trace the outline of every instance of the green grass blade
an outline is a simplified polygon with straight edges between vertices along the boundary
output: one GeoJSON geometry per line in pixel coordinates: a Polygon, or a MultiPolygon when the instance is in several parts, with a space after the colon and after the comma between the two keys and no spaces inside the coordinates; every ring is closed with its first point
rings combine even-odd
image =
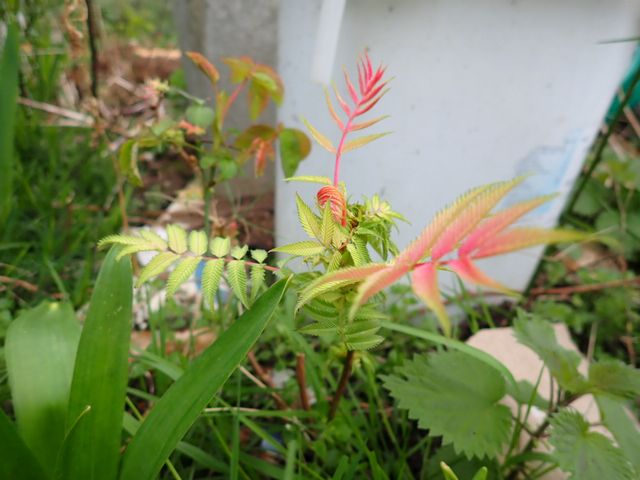
{"type": "Polygon", "coordinates": [[[70,305],[54,303],[42,303],[37,307],[27,311],[10,324],[6,337],[5,353],[14,410],[18,429],[23,440],[44,467],[51,471],[54,470],[57,456],[65,435],[65,421],[74,362],[80,334],[80,326],[70,305]]]}
{"type": "Polygon", "coordinates": [[[0,219],[0,223],[4,223],[12,202],[12,187],[14,155],[14,125],[17,105],[18,85],[18,67],[19,63],[18,48],[18,29],[14,23],[9,23],[0,66],[0,173],[0,219]]]}
{"type": "Polygon", "coordinates": [[[36,480],[41,480],[49,478],[44,472],[36,459],[22,440],[11,422],[0,408],[0,450],[2,457],[0,464],[0,478],[5,479],[36,480]]]}
{"type": "Polygon", "coordinates": [[[156,478],[163,464],[207,404],[245,357],[266,326],[282,298],[287,285],[287,280],[281,280],[264,293],[249,310],[245,313],[190,365],[183,375],[171,386],[147,417],[134,436],[125,453],[120,478],[124,480],[151,480],[156,478]]]}
{"type": "Polygon", "coordinates": [[[132,272],[130,260],[126,258],[116,261],[117,250],[113,248],[108,254],[99,273],[80,340],[72,382],[67,417],[67,430],[89,405],[90,409],[69,435],[59,469],[60,477],[66,480],[112,480],[117,477],[123,412],[128,375],[128,355],[132,318],[132,272]]]}

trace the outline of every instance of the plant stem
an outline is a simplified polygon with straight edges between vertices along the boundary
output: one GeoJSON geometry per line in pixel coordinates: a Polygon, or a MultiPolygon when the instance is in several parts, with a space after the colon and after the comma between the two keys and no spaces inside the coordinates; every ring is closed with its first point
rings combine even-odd
{"type": "Polygon", "coordinates": [[[338,186],[339,180],[340,163],[343,149],[347,134],[348,134],[351,128],[354,117],[357,110],[358,106],[356,106],[353,111],[353,112],[349,117],[344,129],[338,146],[336,152],[335,164],[334,169],[334,186],[338,186]]]}
{"type": "Polygon", "coordinates": [[[98,82],[98,64],[96,39],[97,33],[95,14],[94,8],[92,0],[85,0],[87,15],[86,22],[87,20],[88,38],[90,51],[91,65],[91,90],[93,97],[97,98],[98,82]]]}
{"type": "Polygon", "coordinates": [[[586,172],[582,177],[580,182],[574,192],[562,216],[565,217],[571,213],[576,203],[587,183],[591,177],[595,169],[602,159],[605,148],[616,124],[621,117],[624,111],[626,106],[631,98],[636,86],[640,83],[640,68],[635,73],[624,96],[620,102],[619,106],[605,133],[600,138],[600,142],[596,148],[592,161],[586,172]]]}
{"type": "Polygon", "coordinates": [[[334,418],[341,398],[346,390],[347,384],[352,371],[353,361],[355,352],[353,350],[349,350],[345,358],[342,371],[339,382],[331,403],[328,418],[330,421],[334,418]]]}

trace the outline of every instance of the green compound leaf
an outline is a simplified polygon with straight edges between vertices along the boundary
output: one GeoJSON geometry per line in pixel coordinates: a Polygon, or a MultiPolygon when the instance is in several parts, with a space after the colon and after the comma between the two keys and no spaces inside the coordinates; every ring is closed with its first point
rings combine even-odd
{"type": "Polygon", "coordinates": [[[234,259],[239,260],[243,259],[246,254],[248,250],[248,245],[243,245],[245,246],[236,246],[232,249],[230,254],[234,259]]]}
{"type": "Polygon", "coordinates": [[[320,239],[323,244],[327,246],[331,245],[334,233],[334,221],[330,202],[327,202],[324,207],[322,216],[320,233],[321,235],[320,239]]]}
{"type": "Polygon", "coordinates": [[[170,296],[174,294],[180,286],[183,283],[195,272],[201,260],[201,257],[189,257],[181,261],[176,266],[169,276],[167,283],[167,295],[170,296]]]}
{"type": "Polygon", "coordinates": [[[140,236],[149,242],[149,245],[154,247],[155,250],[163,251],[167,249],[167,242],[159,235],[155,232],[151,230],[147,229],[143,229],[138,232],[140,236]]]}
{"type": "Polygon", "coordinates": [[[272,249],[273,252],[277,252],[284,253],[295,256],[309,256],[321,254],[326,249],[323,245],[318,243],[314,241],[302,241],[279,247],[272,249]]]}
{"type": "Polygon", "coordinates": [[[298,216],[301,225],[305,232],[312,238],[317,239],[321,239],[320,230],[321,225],[320,222],[320,218],[314,214],[310,207],[304,202],[300,196],[296,194],[296,201],[298,216]]]}
{"type": "Polygon", "coordinates": [[[259,265],[253,265],[251,268],[251,302],[253,302],[257,296],[261,289],[265,284],[265,270],[263,266],[259,265]]]}
{"type": "Polygon", "coordinates": [[[108,245],[113,245],[113,244],[125,246],[140,246],[149,247],[149,251],[154,249],[153,244],[144,238],[136,236],[125,235],[121,235],[110,235],[102,239],[98,243],[98,247],[102,248],[108,245]]]}
{"type": "Polygon", "coordinates": [[[214,305],[214,296],[218,289],[223,272],[225,263],[223,259],[208,260],[203,269],[202,276],[202,291],[203,297],[208,303],[212,310],[214,305]]]}
{"type": "Polygon", "coordinates": [[[508,407],[498,403],[506,394],[506,385],[504,379],[495,369],[461,352],[451,351],[428,356],[417,356],[398,369],[396,375],[382,377],[386,387],[398,402],[400,408],[408,409],[410,418],[417,419],[420,427],[430,430],[430,434],[442,436],[444,444],[452,444],[457,453],[463,453],[468,457],[495,457],[501,453],[503,447],[509,439],[512,428],[511,412],[508,407]]]}
{"type": "Polygon", "coordinates": [[[187,234],[185,230],[177,225],[171,224],[167,225],[166,229],[168,237],[168,243],[170,248],[176,253],[181,254],[187,251],[187,234]]]}
{"type": "Polygon", "coordinates": [[[138,279],[136,283],[136,287],[140,287],[145,282],[151,278],[162,273],[168,269],[180,256],[172,252],[161,252],[154,256],[149,262],[141,271],[138,279]]]}
{"type": "Polygon", "coordinates": [[[227,279],[233,292],[246,308],[249,304],[247,296],[247,279],[244,262],[239,260],[234,260],[229,263],[227,267],[227,279]]]}
{"type": "Polygon", "coordinates": [[[607,393],[632,399],[640,396],[640,370],[634,368],[619,361],[611,360],[606,360],[591,364],[589,371],[589,380],[590,390],[596,393],[607,393]]]}
{"type": "Polygon", "coordinates": [[[572,474],[570,479],[579,480],[632,480],[636,477],[630,464],[620,449],[602,434],[589,431],[589,424],[579,413],[565,408],[550,419],[551,433],[549,440],[555,449],[553,455],[561,469],[572,474]]]}
{"type": "Polygon", "coordinates": [[[228,255],[230,250],[230,238],[217,237],[212,239],[210,243],[210,250],[213,255],[220,258],[224,257],[228,255]]]}
{"type": "Polygon", "coordinates": [[[519,311],[518,316],[514,323],[514,330],[517,340],[534,351],[544,363],[562,388],[575,393],[583,392],[587,386],[585,380],[577,370],[581,358],[577,353],[563,348],[558,344],[551,324],[536,316],[519,311]]]}
{"type": "Polygon", "coordinates": [[[360,335],[349,335],[347,338],[346,345],[348,350],[361,351],[368,350],[373,348],[377,346],[384,341],[384,337],[377,335],[364,334],[360,335]]]}
{"type": "Polygon", "coordinates": [[[189,234],[188,241],[189,249],[194,255],[201,256],[205,254],[207,250],[208,244],[208,239],[204,231],[191,231],[189,234]]]}
{"type": "Polygon", "coordinates": [[[255,250],[251,250],[251,257],[257,262],[261,264],[265,261],[268,255],[267,251],[260,249],[253,249],[255,250]]]}

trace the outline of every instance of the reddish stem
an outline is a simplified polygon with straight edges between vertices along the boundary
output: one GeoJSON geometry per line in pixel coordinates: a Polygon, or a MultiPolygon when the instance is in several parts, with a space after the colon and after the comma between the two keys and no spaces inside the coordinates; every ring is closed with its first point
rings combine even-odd
{"type": "Polygon", "coordinates": [[[237,86],[228,99],[223,112],[222,118],[224,119],[226,116],[231,106],[235,101],[247,82],[246,78],[237,86]]]}
{"type": "Polygon", "coordinates": [[[351,127],[353,121],[355,117],[355,113],[357,109],[354,109],[352,114],[350,115],[342,133],[342,136],[336,151],[336,155],[334,171],[334,186],[338,186],[339,180],[340,162],[345,141],[351,127]]]}

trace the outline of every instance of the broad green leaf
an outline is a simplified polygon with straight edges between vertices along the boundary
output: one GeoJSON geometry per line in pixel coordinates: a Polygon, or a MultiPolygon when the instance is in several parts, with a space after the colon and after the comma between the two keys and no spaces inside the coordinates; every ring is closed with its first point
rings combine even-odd
{"type": "Polygon", "coordinates": [[[608,438],[598,432],[589,432],[589,424],[580,413],[565,408],[550,419],[551,431],[549,441],[554,448],[552,455],[556,458],[559,466],[563,471],[571,473],[570,479],[579,480],[632,480],[636,478],[631,465],[619,448],[615,446],[608,438]]]}
{"type": "Polygon", "coordinates": [[[584,391],[587,383],[577,370],[580,360],[578,353],[563,348],[558,344],[551,324],[534,315],[527,314],[520,310],[514,324],[514,330],[516,338],[520,343],[530,348],[537,354],[547,367],[552,375],[558,382],[561,387],[571,392],[578,393],[584,391]]]}
{"type": "Polygon", "coordinates": [[[173,295],[178,289],[196,270],[201,260],[201,257],[189,257],[182,260],[178,263],[170,274],[167,283],[166,291],[168,296],[173,295]]]}
{"type": "Polygon", "coordinates": [[[310,207],[306,204],[298,194],[296,194],[296,204],[298,213],[298,217],[302,227],[311,238],[319,239],[321,237],[320,232],[320,220],[318,216],[314,214],[310,207]]]}
{"type": "Polygon", "coordinates": [[[512,427],[511,413],[508,407],[499,403],[506,393],[506,385],[502,376],[494,369],[461,352],[450,351],[427,356],[417,356],[407,362],[397,370],[397,374],[383,377],[385,386],[397,401],[400,408],[408,409],[410,418],[417,419],[420,427],[429,430],[431,435],[442,436],[444,444],[452,443],[456,452],[463,453],[468,457],[495,457],[501,453],[504,446],[509,440],[512,427]]]}
{"type": "Polygon", "coordinates": [[[230,286],[235,295],[242,303],[246,307],[248,307],[249,303],[247,296],[247,279],[245,267],[245,262],[238,260],[230,261],[227,267],[227,279],[230,286]]]}
{"type": "Polygon", "coordinates": [[[225,257],[229,254],[230,248],[231,243],[229,238],[225,237],[226,238],[220,237],[216,237],[210,241],[210,250],[213,255],[220,258],[225,257]]]}
{"type": "Polygon", "coordinates": [[[287,285],[287,280],[281,280],[274,285],[257,300],[252,308],[248,310],[239,318],[219,337],[217,341],[196,358],[181,377],[168,390],[147,416],[125,451],[120,478],[122,480],[152,480],[156,478],[163,464],[204,408],[245,357],[265,328],[282,298],[287,285]]]}
{"type": "Polygon", "coordinates": [[[208,244],[208,239],[206,234],[202,231],[191,231],[188,238],[189,249],[194,255],[201,256],[205,254],[207,250],[208,244]]]}
{"type": "Polygon", "coordinates": [[[115,260],[117,249],[112,248],[106,257],[98,275],[79,343],[71,386],[66,424],[68,432],[80,416],[90,407],[90,411],[74,427],[66,441],[65,453],[59,464],[61,477],[67,480],[112,480],[116,478],[120,454],[120,438],[125,395],[128,379],[128,355],[132,322],[132,270],[130,259],[115,260]]]}
{"type": "Polygon", "coordinates": [[[186,119],[188,122],[194,125],[205,129],[211,126],[215,117],[215,112],[209,107],[202,105],[195,104],[188,107],[185,113],[186,119]]]}
{"type": "Polygon", "coordinates": [[[618,445],[635,469],[637,477],[640,477],[640,449],[640,432],[630,410],[622,399],[605,395],[596,395],[595,398],[600,411],[602,421],[614,437],[618,445]]]}
{"type": "Polygon", "coordinates": [[[637,398],[640,394],[640,370],[634,368],[619,361],[613,360],[605,360],[591,364],[589,370],[589,389],[595,393],[607,393],[632,399],[637,398]]]}
{"type": "Polygon", "coordinates": [[[309,154],[311,149],[311,142],[304,132],[296,129],[286,128],[279,133],[279,148],[281,159],[281,164],[285,177],[292,177],[295,173],[301,161],[305,159],[309,154]]]}
{"type": "Polygon", "coordinates": [[[345,143],[342,152],[346,153],[361,147],[375,140],[384,137],[392,132],[381,133],[368,135],[351,140],[345,143]]]}
{"type": "Polygon", "coordinates": [[[312,136],[317,143],[331,153],[335,153],[336,151],[335,147],[329,139],[321,133],[314,127],[305,119],[303,118],[303,122],[310,132],[312,136]]]}
{"type": "Polygon", "coordinates": [[[17,108],[19,61],[19,34],[17,26],[14,22],[9,22],[7,27],[2,56],[0,63],[0,173],[0,221],[2,225],[12,205],[15,154],[14,149],[14,126],[17,108]]]}
{"type": "Polygon", "coordinates": [[[26,311],[10,324],[7,333],[5,348],[5,355],[13,405],[18,429],[23,440],[42,465],[47,466],[55,466],[56,459],[65,434],[65,421],[74,362],[80,333],[80,326],[70,305],[54,303],[42,303],[37,307],[26,311]]]}
{"type": "Polygon", "coordinates": [[[143,185],[138,166],[138,156],[139,144],[137,140],[132,139],[127,141],[121,146],[119,154],[118,162],[121,173],[125,175],[131,184],[139,187],[143,185]]]}
{"type": "Polygon", "coordinates": [[[135,286],[140,287],[145,282],[151,278],[162,273],[170,267],[174,262],[180,258],[180,256],[172,252],[160,252],[152,258],[149,262],[141,271],[135,286]]]}
{"type": "Polygon", "coordinates": [[[14,426],[1,408],[0,411],[0,452],[2,452],[2,461],[0,461],[0,478],[4,479],[29,480],[41,480],[50,478],[43,470],[40,464],[18,434],[14,426]]]}
{"type": "Polygon", "coordinates": [[[202,291],[203,297],[209,304],[212,309],[215,303],[214,300],[214,296],[218,289],[224,268],[225,262],[223,259],[216,259],[214,260],[209,260],[205,265],[202,272],[202,291]]]}
{"type": "Polygon", "coordinates": [[[179,254],[185,253],[187,250],[187,234],[185,230],[181,227],[174,224],[170,224],[166,226],[168,238],[168,243],[170,248],[175,252],[179,254]]]}
{"type": "Polygon", "coordinates": [[[323,245],[317,242],[313,241],[302,241],[272,249],[271,251],[276,252],[285,253],[296,256],[309,256],[321,254],[326,249],[323,245]]]}

